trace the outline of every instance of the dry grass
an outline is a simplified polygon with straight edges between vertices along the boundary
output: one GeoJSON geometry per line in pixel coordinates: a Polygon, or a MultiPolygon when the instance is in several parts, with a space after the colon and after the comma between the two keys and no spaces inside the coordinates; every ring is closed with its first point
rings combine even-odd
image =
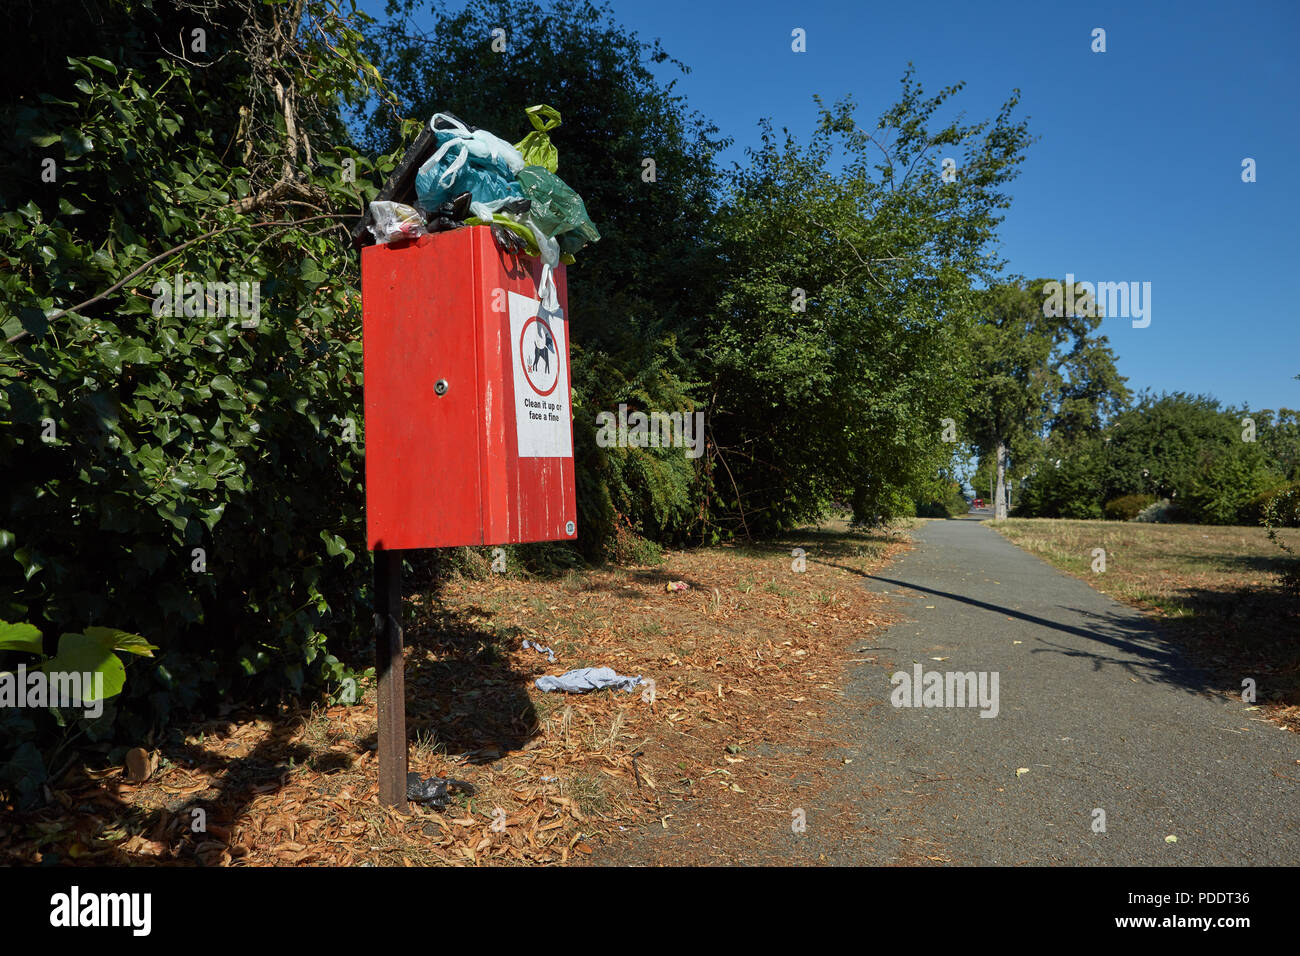
{"type": "Polygon", "coordinates": [[[670,553],[661,565],[568,571],[547,577],[497,576],[449,581],[439,594],[408,581],[406,688],[411,771],[470,781],[478,793],[457,795],[444,812],[413,806],[405,813],[378,806],[374,688],[366,688],[360,704],[267,715],[242,714],[185,728],[183,745],[162,747],[158,770],[143,784],[128,784],[119,767],[79,769],[53,787],[54,805],[36,813],[0,815],[0,862],[156,865],[304,865],[559,864],[617,843],[623,831],[664,820],[681,800],[715,803],[742,824],[773,767],[750,751],[765,740],[807,738],[833,701],[835,684],[852,649],[885,623],[878,598],[861,587],[862,576],[907,544],[897,534],[851,534],[842,523],[803,531],[781,542],[670,553]],[[600,664],[655,680],[655,696],[607,691],[578,696],[539,693],[532,683],[540,675],[600,664]],[[807,572],[792,571],[791,547],[807,550],[807,572]],[[520,645],[524,637],[555,650],[557,662],[520,645]],[[690,590],[667,592],[665,583],[686,580],[690,590]],[[196,810],[206,817],[206,832],[196,832],[196,810]]]}

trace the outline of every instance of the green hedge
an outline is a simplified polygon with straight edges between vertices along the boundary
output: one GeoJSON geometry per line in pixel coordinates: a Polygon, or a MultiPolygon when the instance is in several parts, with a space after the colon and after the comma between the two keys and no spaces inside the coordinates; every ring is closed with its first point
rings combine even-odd
{"type": "Polygon", "coordinates": [[[1157,500],[1155,496],[1150,494],[1128,494],[1110,500],[1103,506],[1103,512],[1106,519],[1111,520],[1129,521],[1135,519],[1140,512],[1157,500]]]}
{"type": "MultiPolygon", "coordinates": [[[[362,373],[356,254],[340,236],[341,214],[312,213],[290,205],[239,210],[231,203],[260,189],[230,144],[247,81],[234,57],[220,57],[210,70],[195,71],[146,51],[118,51],[119,59],[67,58],[46,82],[59,93],[31,106],[0,109],[0,197],[23,197],[0,216],[0,328],[0,439],[0,619],[30,622],[50,641],[101,623],[140,634],[160,648],[156,661],[136,662],[90,740],[147,740],[180,711],[233,698],[248,704],[319,692],[349,674],[336,654],[370,629],[362,513],[362,373]],[[216,285],[246,283],[248,310],[217,306],[216,285]],[[42,191],[27,174],[45,154],[56,160],[57,179],[42,191]]],[[[302,185],[324,209],[352,209],[394,163],[386,156],[379,167],[354,153],[356,183],[340,176],[340,155],[331,150],[302,185]]],[[[31,769],[54,738],[46,711],[23,712],[0,738],[0,761],[31,769]]],[[[351,66],[340,60],[333,75],[313,78],[315,92],[333,106],[332,79],[356,83],[351,66]]],[[[346,142],[346,132],[321,120],[305,126],[319,142],[346,142]]],[[[121,14],[147,33],[147,10],[139,6],[121,14]]]]}

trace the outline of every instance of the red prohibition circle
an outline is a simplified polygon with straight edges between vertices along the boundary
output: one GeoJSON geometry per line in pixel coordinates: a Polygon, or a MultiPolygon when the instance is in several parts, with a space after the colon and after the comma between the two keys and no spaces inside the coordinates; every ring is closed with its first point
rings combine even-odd
{"type": "Polygon", "coordinates": [[[555,389],[560,379],[559,370],[560,358],[558,350],[558,343],[552,330],[548,324],[537,315],[526,322],[521,332],[519,343],[519,352],[521,364],[521,368],[528,383],[534,392],[544,397],[550,395],[555,389]],[[551,340],[556,346],[556,368],[555,379],[550,388],[545,391],[538,389],[530,377],[525,359],[525,352],[524,341],[528,330],[534,322],[542,324],[551,340]]]}

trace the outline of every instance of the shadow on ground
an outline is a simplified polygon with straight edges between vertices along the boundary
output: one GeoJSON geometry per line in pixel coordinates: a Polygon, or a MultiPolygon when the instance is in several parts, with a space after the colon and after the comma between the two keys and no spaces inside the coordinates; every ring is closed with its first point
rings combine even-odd
{"type": "MultiPolygon", "coordinates": [[[[1272,582],[1250,587],[1215,589],[1183,585],[1172,588],[1171,596],[1189,613],[1173,616],[1153,607],[1128,613],[1099,614],[1079,608],[1061,607],[1090,619],[1086,628],[1065,624],[976,597],[926,587],[887,576],[866,574],[841,564],[826,563],[896,587],[947,598],[1091,642],[1092,648],[1053,643],[1045,633],[1043,641],[1050,646],[1034,651],[1092,659],[1095,668],[1119,666],[1139,680],[1166,683],[1199,694],[1239,689],[1245,677],[1255,681],[1256,702],[1285,708],[1300,706],[1300,600],[1272,582]]],[[[1278,571],[1279,563],[1275,558],[1242,558],[1237,563],[1266,572],[1278,571]]],[[[1300,730],[1300,718],[1282,718],[1300,730]]]]}
{"type": "MultiPolygon", "coordinates": [[[[252,802],[260,796],[277,793],[293,782],[295,768],[310,768],[322,794],[345,786],[364,789],[373,784],[373,764],[362,773],[353,769],[358,757],[377,748],[373,721],[369,731],[340,738],[305,741],[303,732],[315,715],[308,709],[297,709],[241,712],[231,718],[187,723],[184,734],[212,737],[205,746],[168,739],[158,747],[163,763],[183,768],[198,784],[173,795],[156,779],[127,794],[119,777],[93,782],[76,769],[53,789],[54,801],[43,808],[9,817],[10,830],[0,860],[18,863],[39,852],[45,865],[122,865],[181,866],[218,863],[231,833],[249,815],[252,802]],[[219,742],[238,726],[259,719],[270,723],[249,752],[235,757],[218,754],[219,742]],[[138,834],[169,847],[168,853],[128,851],[101,837],[110,830],[138,834]],[[151,788],[149,807],[138,799],[151,788]]],[[[489,762],[524,746],[537,728],[537,717],[524,686],[532,678],[511,668],[501,650],[509,635],[485,625],[491,614],[475,607],[454,614],[438,610],[420,613],[406,627],[407,658],[406,677],[408,741],[467,756],[471,762],[489,762]]]]}

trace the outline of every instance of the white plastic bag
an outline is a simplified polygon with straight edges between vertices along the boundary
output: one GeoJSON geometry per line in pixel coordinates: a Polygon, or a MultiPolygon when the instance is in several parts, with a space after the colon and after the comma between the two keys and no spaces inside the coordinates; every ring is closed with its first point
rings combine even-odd
{"type": "Polygon", "coordinates": [[[554,269],[559,265],[559,249],[557,240],[542,233],[530,216],[524,222],[532,232],[538,244],[542,266],[538,287],[538,293],[542,310],[559,318],[563,317],[553,276],[554,269]]]}
{"type": "Polygon", "coordinates": [[[538,294],[542,311],[558,318],[563,318],[552,271],[559,265],[560,252],[557,240],[542,233],[530,215],[521,220],[530,231],[537,245],[542,266],[538,284],[538,294]]]}

